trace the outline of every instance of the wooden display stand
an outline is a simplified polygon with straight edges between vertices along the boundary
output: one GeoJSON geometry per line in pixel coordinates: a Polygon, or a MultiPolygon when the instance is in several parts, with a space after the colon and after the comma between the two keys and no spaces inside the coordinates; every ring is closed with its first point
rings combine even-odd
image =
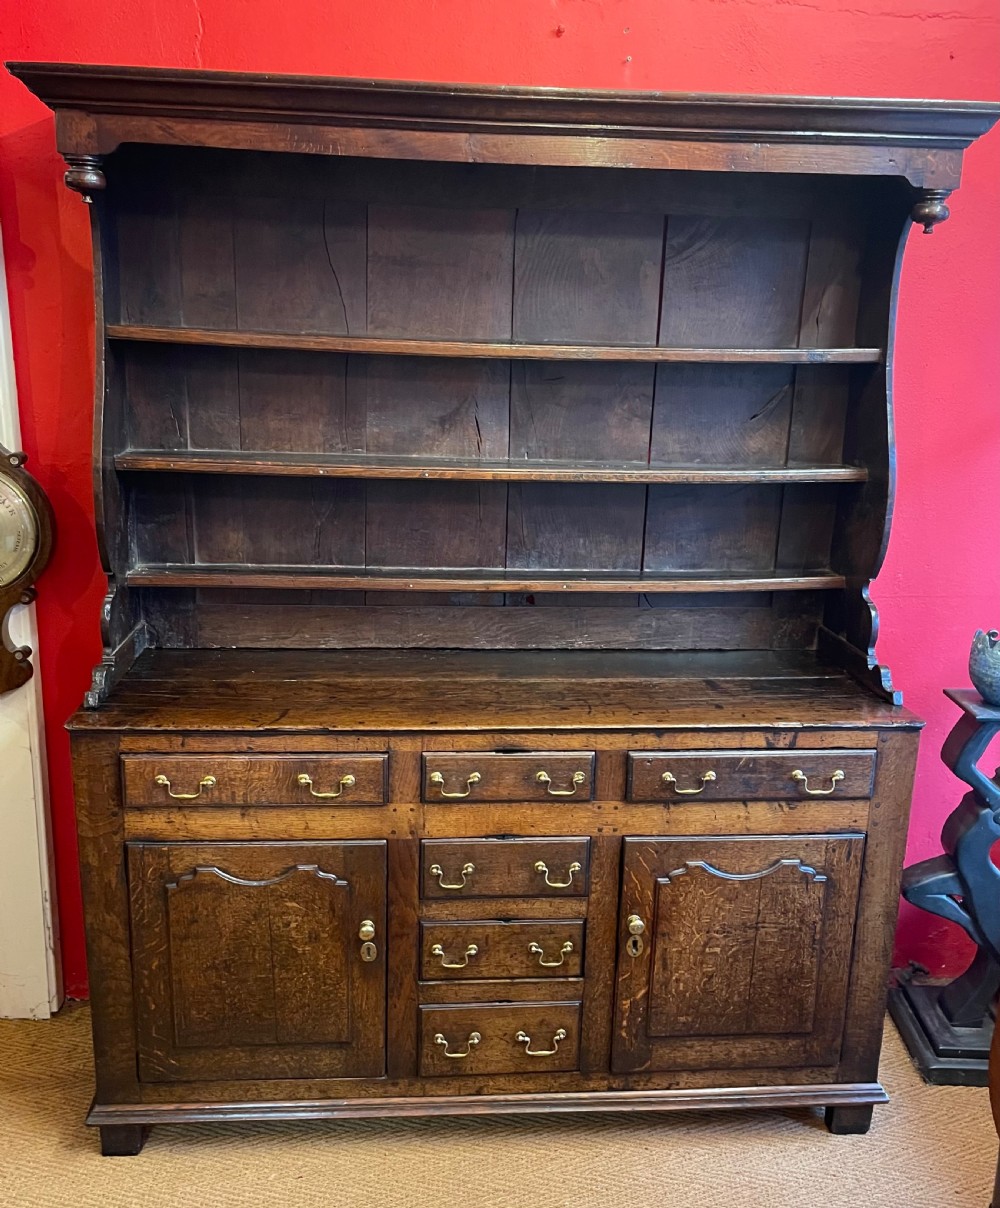
{"type": "Polygon", "coordinates": [[[450,1113],[817,1105],[835,1132],[864,1131],[883,1093],[876,1071],[918,725],[874,658],[876,615],[866,590],[882,559],[893,492],[889,382],[898,259],[912,216],[928,230],[945,218],[965,147],[998,117],[993,105],[582,93],[20,64],[12,69],[54,109],[69,184],[93,202],[98,303],[97,511],[109,578],[104,657],[85,708],[71,720],[94,1005],[98,1124],[106,1153],[136,1152],[154,1122],[450,1113]]]}

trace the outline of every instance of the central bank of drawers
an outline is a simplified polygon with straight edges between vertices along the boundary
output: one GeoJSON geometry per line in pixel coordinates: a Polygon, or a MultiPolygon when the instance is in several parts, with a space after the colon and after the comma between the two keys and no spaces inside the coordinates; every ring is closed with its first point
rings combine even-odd
{"type": "MultiPolygon", "coordinates": [[[[420,977],[424,982],[504,982],[504,1001],[454,1005],[426,1004],[420,1007],[420,1074],[442,1076],[576,1070],[579,1066],[581,1001],[566,1001],[515,1001],[525,992],[518,982],[580,978],[584,969],[585,919],[492,918],[443,920],[437,917],[421,921],[420,977]]],[[[589,840],[585,838],[424,840],[421,844],[421,891],[424,901],[465,898],[500,899],[541,899],[561,897],[580,900],[584,915],[589,884],[589,840]]]]}

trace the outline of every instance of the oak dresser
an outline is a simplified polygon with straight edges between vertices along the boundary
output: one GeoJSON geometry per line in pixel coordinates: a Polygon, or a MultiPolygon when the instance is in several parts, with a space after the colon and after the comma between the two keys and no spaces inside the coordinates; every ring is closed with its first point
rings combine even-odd
{"type": "Polygon", "coordinates": [[[873,653],[878,621],[867,589],[882,560],[892,502],[891,336],[901,250],[913,220],[928,231],[946,218],[965,147],[997,119],[995,105],[582,92],[15,63],[10,69],[55,110],[58,146],[92,215],[97,305],[95,472],[98,529],[110,585],[103,616],[105,653],[72,731],[93,1005],[98,1094],[90,1115],[107,1154],[137,1153],[149,1124],[199,1120],[796,1105],[822,1107],[833,1132],[863,1132],[884,1095],[876,1070],[918,727],[873,653]]]}

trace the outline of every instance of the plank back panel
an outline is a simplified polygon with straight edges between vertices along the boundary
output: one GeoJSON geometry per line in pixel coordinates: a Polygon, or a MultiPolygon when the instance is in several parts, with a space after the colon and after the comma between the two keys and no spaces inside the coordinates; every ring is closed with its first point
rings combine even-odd
{"type": "MultiPolygon", "coordinates": [[[[835,201],[822,180],[581,169],[571,176],[554,169],[283,156],[280,175],[271,156],[176,148],[124,148],[120,154],[111,240],[121,252],[109,294],[125,322],[234,331],[675,347],[840,347],[855,340],[861,274],[857,252],[867,197],[865,182],[847,182],[835,201]]],[[[649,364],[425,357],[135,343],[115,346],[131,449],[572,463],[763,468],[836,464],[842,459],[851,372],[826,365],[649,364]]],[[[132,562],[560,572],[822,572],[827,566],[841,487],[761,485],[671,486],[301,478],[207,474],[176,476],[141,472],[128,479],[132,562]]],[[[453,644],[567,648],[595,646],[766,648],[814,641],[819,595],[702,596],[528,593],[200,590],[150,589],[144,594],[164,641],[219,641],[226,608],[237,609],[233,640],[258,645],[270,623],[275,644],[453,644]]]]}

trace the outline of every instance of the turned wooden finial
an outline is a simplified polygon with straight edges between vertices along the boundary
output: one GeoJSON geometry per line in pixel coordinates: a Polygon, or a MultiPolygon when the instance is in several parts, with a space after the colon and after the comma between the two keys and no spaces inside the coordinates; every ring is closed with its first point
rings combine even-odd
{"type": "Polygon", "coordinates": [[[914,222],[923,225],[923,234],[933,233],[934,226],[948,219],[950,215],[950,210],[946,202],[952,190],[946,189],[924,189],[919,191],[917,200],[911,211],[911,216],[914,222]]]}
{"type": "Polygon", "coordinates": [[[68,167],[64,177],[65,183],[68,187],[80,193],[84,201],[89,204],[92,200],[91,194],[106,187],[106,179],[101,169],[102,158],[96,154],[64,155],[68,167]]]}

